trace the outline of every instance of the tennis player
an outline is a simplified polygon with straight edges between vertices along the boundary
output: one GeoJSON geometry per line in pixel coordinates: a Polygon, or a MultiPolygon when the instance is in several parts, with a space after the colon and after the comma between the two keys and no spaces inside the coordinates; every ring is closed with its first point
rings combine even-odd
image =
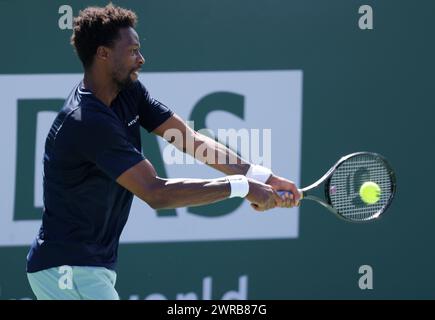
{"type": "Polygon", "coordinates": [[[110,5],[104,7],[88,7],[75,18],[71,41],[84,67],[84,78],[73,89],[51,127],[45,144],[44,165],[44,209],[41,226],[27,256],[27,273],[30,286],[38,299],[120,299],[115,289],[117,254],[120,236],[128,217],[134,194],[155,209],[204,205],[234,197],[246,198],[255,210],[262,211],[277,207],[291,207],[297,204],[300,197],[298,190],[293,182],[275,175],[267,168],[247,163],[226,147],[188,127],[185,122],[165,105],[151,97],[147,90],[138,79],[138,73],[145,60],[140,52],[139,36],[134,29],[137,18],[133,11],[110,5]],[[170,129],[178,129],[183,135],[182,141],[170,140],[176,147],[195,156],[196,149],[201,146],[216,155],[216,160],[208,164],[226,175],[217,179],[165,179],[158,177],[153,166],[141,153],[140,127],[161,137],[170,129]],[[280,198],[275,190],[289,190],[295,197],[280,198]],[[218,159],[227,159],[231,156],[237,158],[237,164],[219,163],[218,159]],[[194,140],[193,151],[186,148],[187,137],[194,140]]]}

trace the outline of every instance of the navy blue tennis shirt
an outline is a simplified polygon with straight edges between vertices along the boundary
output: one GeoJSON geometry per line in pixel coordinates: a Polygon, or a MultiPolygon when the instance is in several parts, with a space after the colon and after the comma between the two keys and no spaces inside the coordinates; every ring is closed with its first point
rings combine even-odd
{"type": "Polygon", "coordinates": [[[134,195],[115,181],[122,173],[144,159],[141,149],[140,126],[151,132],[174,114],[169,108],[151,97],[146,89],[139,81],[135,81],[127,88],[121,91],[109,107],[105,105],[89,91],[85,90],[80,82],[73,90],[53,123],[46,140],[44,159],[44,208],[41,227],[36,238],[33,242],[27,257],[27,272],[35,272],[45,269],[62,265],[87,266],[100,266],[112,269],[116,267],[119,238],[127,220],[134,195]]]}

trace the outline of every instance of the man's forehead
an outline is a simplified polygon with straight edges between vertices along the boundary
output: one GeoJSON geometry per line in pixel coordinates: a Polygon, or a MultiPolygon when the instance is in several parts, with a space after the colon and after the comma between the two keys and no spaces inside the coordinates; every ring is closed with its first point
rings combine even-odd
{"type": "Polygon", "coordinates": [[[129,45],[127,46],[134,45],[139,45],[139,40],[137,32],[132,28],[130,27],[128,28],[124,28],[120,29],[119,34],[120,43],[121,43],[124,45],[129,45]]]}

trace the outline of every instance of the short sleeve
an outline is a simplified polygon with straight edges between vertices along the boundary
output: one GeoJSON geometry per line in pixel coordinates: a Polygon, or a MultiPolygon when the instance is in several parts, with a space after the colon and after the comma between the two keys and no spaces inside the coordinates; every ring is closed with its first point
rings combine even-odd
{"type": "Polygon", "coordinates": [[[155,99],[151,97],[149,93],[143,84],[138,81],[138,109],[140,121],[141,126],[149,132],[151,132],[159,126],[173,115],[173,111],[162,103],[155,99]]]}
{"type": "Polygon", "coordinates": [[[84,116],[76,137],[77,144],[76,147],[81,154],[88,160],[95,163],[99,169],[115,180],[124,172],[135,165],[139,162],[145,159],[142,153],[138,150],[128,141],[127,136],[121,123],[114,117],[102,112],[92,112],[92,114],[84,116]]]}

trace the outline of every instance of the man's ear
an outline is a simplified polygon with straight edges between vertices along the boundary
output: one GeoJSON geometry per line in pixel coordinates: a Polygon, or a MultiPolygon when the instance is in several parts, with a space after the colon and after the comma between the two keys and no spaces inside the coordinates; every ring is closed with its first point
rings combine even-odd
{"type": "Polygon", "coordinates": [[[110,52],[110,48],[109,48],[105,46],[99,46],[97,49],[96,54],[96,58],[98,59],[107,60],[109,56],[110,52]]]}

